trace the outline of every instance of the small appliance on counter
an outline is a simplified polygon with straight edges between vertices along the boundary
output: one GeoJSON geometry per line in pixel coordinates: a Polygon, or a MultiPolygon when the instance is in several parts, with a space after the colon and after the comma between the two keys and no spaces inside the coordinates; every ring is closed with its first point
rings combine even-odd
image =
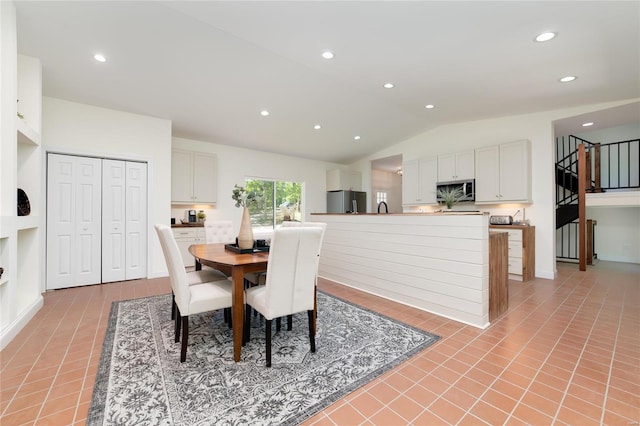
{"type": "Polygon", "coordinates": [[[524,219],[524,207],[522,210],[523,215],[523,219],[519,221],[515,221],[514,218],[522,211],[520,210],[516,211],[516,212],[513,216],[509,215],[494,215],[490,216],[489,221],[491,225],[528,225],[528,221],[524,219]]]}
{"type": "Polygon", "coordinates": [[[185,210],[185,221],[190,223],[194,223],[197,222],[197,211],[192,209],[188,210],[185,210]]]}
{"type": "Polygon", "coordinates": [[[491,225],[512,225],[513,223],[513,217],[509,215],[491,215],[489,221],[491,225]]]}

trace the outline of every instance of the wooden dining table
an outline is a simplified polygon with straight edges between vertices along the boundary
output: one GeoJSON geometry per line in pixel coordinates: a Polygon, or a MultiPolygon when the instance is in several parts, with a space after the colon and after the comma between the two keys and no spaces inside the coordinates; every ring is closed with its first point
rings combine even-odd
{"type": "Polygon", "coordinates": [[[234,349],[234,358],[235,362],[240,361],[243,335],[244,305],[244,277],[245,273],[267,271],[268,252],[259,252],[244,254],[240,254],[225,248],[225,244],[196,244],[190,246],[188,250],[196,259],[196,269],[200,269],[202,264],[221,271],[232,278],[232,318],[234,349]]]}

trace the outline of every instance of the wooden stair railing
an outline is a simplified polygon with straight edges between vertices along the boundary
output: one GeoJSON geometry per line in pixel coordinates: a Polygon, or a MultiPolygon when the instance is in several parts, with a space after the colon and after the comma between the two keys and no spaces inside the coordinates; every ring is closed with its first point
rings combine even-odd
{"type": "Polygon", "coordinates": [[[586,157],[586,152],[584,144],[580,144],[578,147],[578,204],[579,216],[578,235],[579,269],[581,271],[586,271],[587,244],[586,243],[586,201],[587,173],[588,165],[586,157]]]}

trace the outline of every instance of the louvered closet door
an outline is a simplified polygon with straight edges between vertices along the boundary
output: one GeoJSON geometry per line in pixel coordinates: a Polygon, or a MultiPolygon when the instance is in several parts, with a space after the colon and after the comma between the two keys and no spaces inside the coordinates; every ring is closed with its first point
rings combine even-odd
{"type": "Polygon", "coordinates": [[[147,163],[126,162],[126,278],[127,280],[147,277],[147,271],[147,163]]]}
{"type": "Polygon", "coordinates": [[[103,214],[102,221],[102,282],[122,281],[126,279],[125,258],[126,236],[125,206],[126,180],[126,161],[102,160],[102,210],[103,214]]]}
{"type": "Polygon", "coordinates": [[[101,159],[52,154],[48,155],[47,213],[47,289],[53,289],[101,283],[101,159]]]}

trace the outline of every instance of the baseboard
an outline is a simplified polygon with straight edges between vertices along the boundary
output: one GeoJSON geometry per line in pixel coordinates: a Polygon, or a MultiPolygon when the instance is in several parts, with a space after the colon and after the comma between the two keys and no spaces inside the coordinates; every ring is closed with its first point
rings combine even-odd
{"type": "Polygon", "coordinates": [[[4,330],[0,334],[0,351],[4,349],[18,334],[43,306],[44,302],[42,295],[41,295],[28,307],[4,330]]]}

